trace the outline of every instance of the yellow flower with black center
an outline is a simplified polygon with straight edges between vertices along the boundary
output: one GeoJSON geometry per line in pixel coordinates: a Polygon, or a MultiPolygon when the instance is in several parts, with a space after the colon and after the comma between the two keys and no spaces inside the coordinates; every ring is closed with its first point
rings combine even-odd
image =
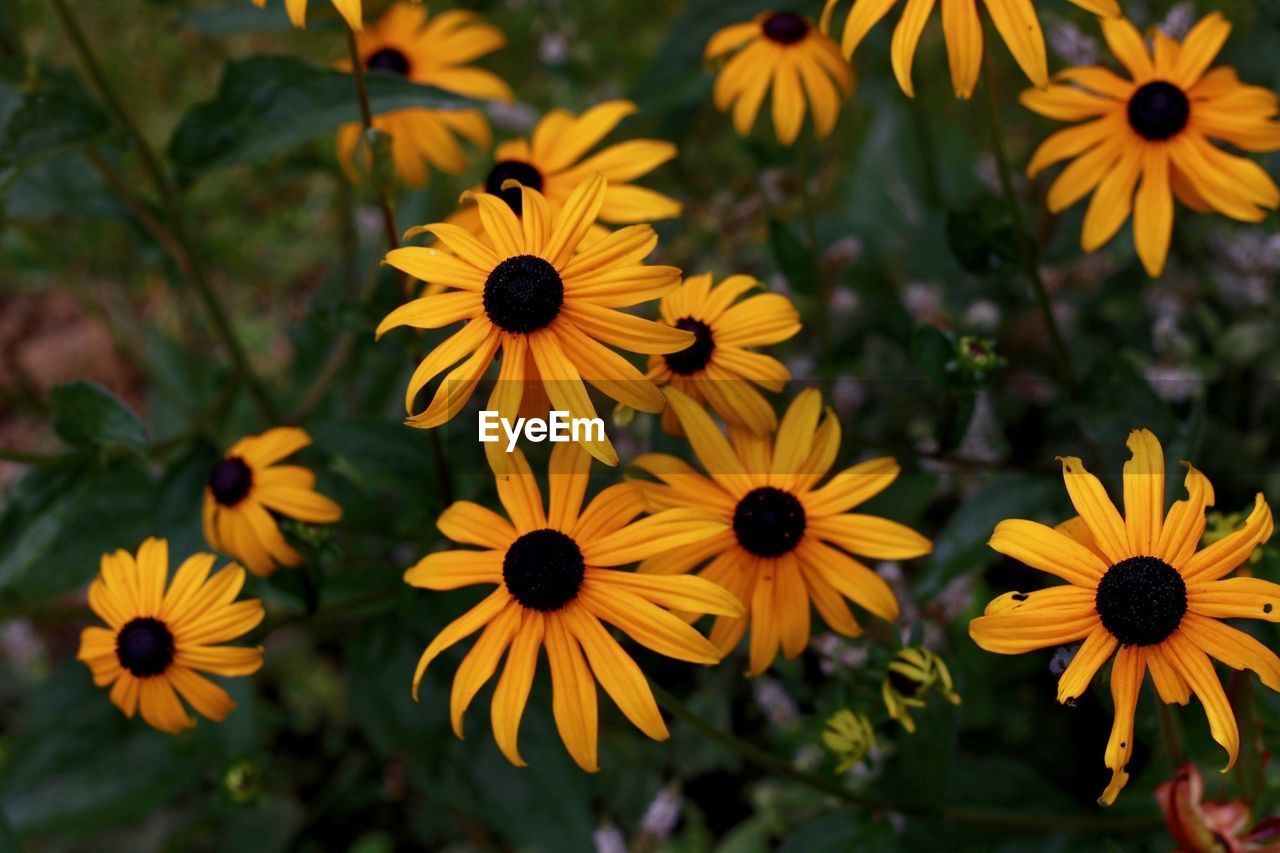
{"type": "Polygon", "coordinates": [[[864,714],[857,714],[847,709],[841,709],[828,718],[821,739],[824,745],[837,759],[836,773],[843,773],[862,762],[876,745],[874,730],[869,719],[864,714]]]}
{"type": "MultiPolygon", "coordinates": [[[[443,243],[446,249],[407,247],[388,252],[385,262],[426,282],[451,289],[408,302],[388,315],[377,328],[378,336],[395,327],[440,328],[462,320],[466,324],[429,354],[411,377],[406,394],[407,424],[420,428],[436,428],[453,418],[466,403],[499,351],[502,365],[487,407],[514,421],[527,394],[526,383],[538,383],[552,406],[576,419],[597,417],[583,380],[624,405],[646,412],[660,412],[665,402],[660,391],[635,366],[604,344],[651,355],[681,350],[693,343],[694,334],[616,310],[659,298],[679,283],[678,268],[642,264],[658,243],[650,225],[630,225],[581,250],[584,237],[595,222],[607,192],[607,181],[597,175],[581,184],[556,214],[545,196],[527,186],[522,187],[522,215],[518,217],[502,198],[485,193],[467,195],[477,206],[487,243],[456,224],[436,223],[412,230],[429,232],[443,243]],[[462,359],[462,364],[446,375],[425,411],[414,414],[416,395],[439,374],[462,359]]],[[[616,465],[618,457],[610,441],[595,434],[581,436],[589,452],[608,465],[616,465]]]]}
{"type": "Polygon", "coordinates": [[[705,49],[706,60],[719,60],[730,54],[715,82],[714,98],[717,109],[731,111],[736,131],[743,136],[749,135],[768,91],[772,86],[772,120],[777,139],[784,145],[793,145],[800,133],[808,107],[812,110],[815,133],[819,137],[830,135],[836,124],[843,99],[853,91],[853,72],[835,44],[805,17],[793,11],[762,12],[754,20],[725,27],[713,36],[705,49]]]}
{"type": "MultiPolygon", "coordinates": [[[[450,10],[429,19],[426,5],[398,3],[389,7],[377,23],[357,36],[357,49],[366,73],[398,74],[416,83],[434,86],[459,95],[477,99],[512,101],[511,88],[494,73],[465,64],[505,46],[505,37],[499,29],[484,23],[472,11],[450,10]]],[[[433,167],[449,174],[460,174],[469,163],[457,137],[464,137],[477,147],[487,149],[491,143],[491,130],[483,111],[476,109],[445,110],[410,108],[373,116],[373,126],[389,135],[394,170],[407,186],[424,186],[433,167]]],[[[362,144],[363,128],[358,122],[340,127],[337,145],[339,157],[348,173],[354,175],[357,154],[368,167],[370,150],[362,144]]],[[[351,71],[350,60],[340,62],[338,67],[351,71]]]]}
{"type": "Polygon", "coordinates": [[[334,523],[341,518],[342,510],[338,504],[315,491],[315,474],[303,466],[276,464],[310,444],[312,439],[304,430],[294,427],[278,427],[259,435],[242,438],[233,445],[211,471],[205,490],[203,505],[203,524],[205,537],[211,547],[234,558],[258,576],[268,576],[281,566],[290,567],[299,565],[303,558],[285,539],[279,528],[277,515],[312,524],[334,523]]]}
{"type": "Polygon", "coordinates": [[[1054,119],[1086,122],[1053,134],[1037,149],[1027,170],[1032,177],[1053,164],[1072,158],[1048,191],[1047,205],[1057,213],[1093,192],[1082,230],[1082,248],[1091,253],[1109,241],[1132,214],[1135,247],[1147,273],[1154,278],[1163,272],[1172,233],[1175,197],[1194,211],[1220,213],[1240,221],[1259,222],[1280,205],[1280,190],[1262,166],[1213,144],[1214,139],[1248,152],[1280,151],[1280,98],[1267,89],[1241,84],[1233,68],[1208,68],[1227,38],[1232,26],[1215,12],[1198,22],[1180,44],[1156,30],[1151,53],[1136,28],[1122,17],[1102,22],[1107,44],[1131,75],[1128,80],[1102,67],[1078,67],[1061,72],[1048,90],[1024,92],[1020,101],[1031,110],[1054,119]]]}
{"type": "Polygon", "coordinates": [[[96,687],[110,687],[110,700],[130,719],[139,711],[147,724],[171,734],[196,725],[179,700],[179,695],[198,713],[214,721],[222,721],[236,705],[224,689],[198,673],[202,672],[224,677],[251,675],[262,666],[262,648],[222,645],[254,629],[265,617],[261,602],[251,599],[236,601],[245,579],[244,570],[231,563],[210,577],[215,555],[200,553],[185,559],[169,584],[169,549],[165,539],[147,538],[135,556],[123,550],[102,555],[100,573],[88,588],[90,609],[109,626],[84,628],[77,657],[90,668],[96,687]]]}
{"type": "MultiPolygon", "coordinates": [[[[669,142],[652,139],[636,139],[609,145],[589,154],[624,119],[636,112],[636,104],[625,100],[613,100],[599,104],[577,116],[564,110],[554,110],[540,120],[529,139],[520,138],[501,143],[494,152],[494,163],[481,187],[475,189],[502,198],[518,217],[522,211],[522,194],[510,181],[541,192],[557,214],[574,191],[583,181],[599,173],[608,182],[604,200],[598,215],[599,223],[589,234],[588,244],[608,233],[604,225],[627,225],[673,218],[681,215],[682,204],[666,195],[631,183],[677,157],[677,147],[669,142]]],[[[484,229],[475,207],[463,207],[448,220],[480,235],[484,229]]]]}
{"type": "Polygon", "coordinates": [[[1145,673],[1149,670],[1161,701],[1186,705],[1194,692],[1206,710],[1212,737],[1229,752],[1228,770],[1236,761],[1240,738],[1233,712],[1211,663],[1211,656],[1237,670],[1252,669],[1271,689],[1280,690],[1280,658],[1257,639],[1219,620],[1227,618],[1251,618],[1280,622],[1280,585],[1253,578],[1228,578],[1273,531],[1272,514],[1260,492],[1243,528],[1202,549],[1198,547],[1205,527],[1205,509],[1215,501],[1212,487],[1204,475],[1187,463],[1186,499],[1178,501],[1164,514],[1165,474],[1163,451],[1156,437],[1146,430],[1135,430],[1127,441],[1132,454],[1123,471],[1123,517],[1108,497],[1101,483],[1074,457],[1062,457],[1065,485],[1079,516],[1055,528],[1027,520],[1005,520],[998,525],[989,543],[994,550],[1068,582],[1030,593],[1012,592],[997,598],[970,625],[970,635],[985,650],[1008,655],[1084,641],[1059,679],[1058,701],[1070,704],[1086,690],[1097,671],[1113,656],[1110,681],[1116,713],[1104,760],[1113,775],[1099,802],[1110,804],[1128,780],[1126,768],[1134,747],[1134,714],[1145,673]]]}
{"type": "Polygon", "coordinates": [[[725,528],[715,514],[683,508],[636,520],[646,506],[635,484],[624,483],[605,488],[582,509],[592,458],[577,444],[559,443],[552,452],[549,468],[549,501],[545,506],[537,480],[519,450],[509,456],[495,483],[506,517],[467,500],[454,503],[439,517],[438,528],[449,540],[482,549],[433,552],[405,573],[405,582],[424,589],[445,590],[480,584],[498,585],[482,602],[443,629],[425,649],[412,681],[415,699],[427,666],[444,650],[483,628],[481,635],[464,658],[454,678],[450,701],[453,730],[463,737],[463,716],[471,701],[507,657],[491,703],[492,728],[497,745],[512,764],[524,766],[517,744],[518,727],[533,681],[540,649],[545,649],[551,672],[553,717],[567,749],[582,770],[597,771],[597,681],[632,723],[653,739],[664,740],[669,734],[641,669],[602,625],[603,620],[656,653],[699,664],[717,663],[721,655],[701,634],[667,609],[718,614],[742,613],[734,596],[707,581],[693,577],[659,578],[616,569],[668,548],[694,545],[725,528]]]}
{"type": "MultiPolygon", "coordinates": [[[[941,0],[941,16],[953,87],[957,97],[967,99],[972,95],[982,68],[984,47],[983,24],[979,14],[980,6],[985,7],[998,33],[1020,67],[1035,86],[1045,87],[1049,80],[1047,58],[1043,32],[1032,0],[974,0],[941,0]]],[[[892,68],[902,91],[910,97],[915,97],[911,73],[915,53],[924,28],[935,6],[935,0],[905,0],[902,14],[893,34],[891,49],[892,68]]],[[[897,4],[899,0],[854,0],[841,33],[841,50],[850,58],[872,28],[897,4]]],[[[1119,16],[1120,10],[1116,0],[1071,0],[1072,4],[1101,16],[1119,16]]],[[[822,17],[821,30],[830,33],[835,10],[844,0],[827,0],[822,17]]]]}
{"type": "MultiPolygon", "coordinates": [[[[362,0],[332,0],[333,5],[350,28],[358,33],[362,30],[362,0]]],[[[289,19],[293,26],[300,28],[305,28],[306,22],[307,0],[284,0],[286,11],[289,19]]],[[[251,0],[257,8],[264,8],[267,0],[251,0]]]]}
{"type": "Polygon", "coordinates": [[[666,388],[669,401],[706,475],[674,456],[646,453],[633,464],[661,481],[640,483],[652,509],[701,508],[717,513],[727,529],[704,542],[655,556],[641,564],[640,572],[664,575],[683,574],[707,563],[699,575],[731,591],[744,606],[746,615],[717,617],[709,640],[725,654],[737,645],[750,625],[749,676],[766,671],[781,649],[787,658],[797,657],[809,644],[811,603],[831,630],[848,637],[862,632],[845,601],[846,597],[878,617],[892,622],[900,611],[894,592],[882,578],[850,554],[877,559],[904,559],[929,553],[931,542],[901,523],[848,511],[887,488],[900,472],[895,460],[885,457],[862,462],[833,475],[824,486],[818,485],[835,461],[840,445],[840,425],[830,409],[824,416],[820,392],[810,388],[795,397],[773,437],[731,428],[727,439],[703,408],[677,389],[666,388]]]}
{"type": "MultiPolygon", "coordinates": [[[[705,400],[726,422],[760,433],[770,433],[778,427],[773,407],[754,386],[779,393],[791,377],[788,368],[776,359],[747,349],[779,343],[793,337],[802,328],[798,313],[789,300],[778,294],[756,294],[738,302],[738,298],[761,285],[751,276],[733,275],[713,287],[711,274],[692,276],[660,300],[661,320],[668,325],[694,333],[694,344],[683,350],[650,358],[647,376],[660,386],[670,385],[700,402],[705,400]]],[[[663,411],[664,428],[678,434],[679,425],[672,408],[663,411]]]]}
{"type": "Polygon", "coordinates": [[[909,709],[925,707],[925,699],[929,693],[936,692],[953,705],[959,705],[962,699],[955,691],[950,671],[941,657],[923,647],[908,647],[899,651],[890,663],[882,687],[882,697],[891,718],[898,721],[908,732],[915,733],[916,726],[909,709]]]}

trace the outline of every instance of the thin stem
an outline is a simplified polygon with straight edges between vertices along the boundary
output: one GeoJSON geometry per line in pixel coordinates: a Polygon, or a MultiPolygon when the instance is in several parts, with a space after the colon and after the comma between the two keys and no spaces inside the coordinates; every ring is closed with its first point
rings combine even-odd
{"type": "Polygon", "coordinates": [[[813,279],[818,301],[815,323],[818,340],[820,365],[824,394],[830,395],[834,372],[832,356],[832,338],[830,326],[831,283],[823,271],[814,202],[812,196],[812,170],[806,144],[801,146],[798,156],[798,172],[803,219],[809,251],[813,279]]]}
{"type": "Polygon", "coordinates": [[[1029,230],[1015,191],[1010,163],[1004,144],[1004,135],[989,54],[984,59],[983,71],[986,94],[986,117],[991,136],[992,150],[1005,203],[1010,215],[1022,264],[1048,332],[1053,357],[1061,379],[1074,398],[1078,390],[1078,376],[1053,311],[1050,297],[1039,268],[1038,248],[1029,230]]]}
{"type": "Polygon", "coordinates": [[[908,99],[908,107],[911,115],[913,135],[916,139],[924,185],[924,193],[926,204],[933,209],[944,205],[944,197],[937,165],[937,156],[929,121],[919,96],[908,99]]]}
{"type": "Polygon", "coordinates": [[[1013,832],[1060,832],[1093,833],[1139,832],[1161,825],[1158,814],[1106,817],[1036,814],[989,809],[950,807],[933,810],[900,803],[849,789],[832,779],[800,769],[778,756],[715,726],[703,719],[662,687],[651,684],[656,699],[668,712],[697,731],[757,766],[852,805],[926,818],[933,818],[960,825],[977,826],[1013,832]]]}
{"type": "MultiPolygon", "coordinates": [[[[353,76],[355,82],[365,135],[365,144],[370,144],[367,132],[373,130],[373,116],[367,90],[363,61],[359,51],[354,31],[347,26],[347,37],[353,76]]],[[[386,236],[391,249],[399,248],[399,231],[397,227],[392,197],[390,192],[386,187],[380,186],[378,192],[386,236]]],[[[378,172],[375,165],[374,172],[378,172]]]]}
{"type": "MultiPolygon", "coordinates": [[[[227,348],[237,371],[245,380],[250,392],[265,418],[273,422],[278,421],[278,414],[271,398],[252,369],[247,355],[229,320],[225,309],[200,266],[186,227],[182,203],[158,156],[138,124],[119,99],[103,71],[101,65],[77,19],[65,0],[50,0],[82,63],[108,107],[133,138],[145,168],[155,185],[171,227],[166,232],[153,216],[139,216],[143,224],[169,252],[187,279],[195,288],[215,329],[227,348]]],[[[111,174],[108,184],[136,214],[147,211],[127,190],[127,184],[113,174],[103,159],[91,160],[99,171],[111,174]]]]}
{"type": "MultiPolygon", "coordinates": [[[[368,131],[373,130],[373,116],[368,96],[363,64],[354,32],[348,25],[347,30],[348,47],[367,144],[368,131]]],[[[452,476],[439,434],[434,430],[430,430],[430,439],[443,502],[447,505],[453,503],[452,476]]],[[[399,248],[400,243],[391,191],[385,186],[378,187],[379,199],[387,241],[392,250],[399,248]]],[[[413,291],[412,278],[406,275],[401,285],[406,297],[411,296],[413,291]]],[[[378,173],[378,165],[374,164],[373,172],[378,173]]],[[[376,156],[376,151],[371,151],[371,158],[376,156]]],[[[314,404],[314,399],[305,401],[314,404]]]]}
{"type": "Polygon", "coordinates": [[[1176,770],[1183,760],[1178,724],[1169,705],[1162,700],[1156,695],[1156,705],[1158,712],[1159,726],[1164,747],[1173,769],[1176,770]]]}

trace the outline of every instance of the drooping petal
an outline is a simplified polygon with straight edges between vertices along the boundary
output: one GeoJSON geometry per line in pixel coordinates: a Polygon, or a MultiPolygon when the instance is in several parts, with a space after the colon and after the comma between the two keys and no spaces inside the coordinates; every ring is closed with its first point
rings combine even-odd
{"type": "Polygon", "coordinates": [[[1105,765],[1112,771],[1111,781],[1099,799],[1100,803],[1110,805],[1128,780],[1127,765],[1133,752],[1134,728],[1134,718],[1137,702],[1145,672],[1145,649],[1134,646],[1122,646],[1117,653],[1111,676],[1111,689],[1114,705],[1113,725],[1106,749],[1105,765]]]}

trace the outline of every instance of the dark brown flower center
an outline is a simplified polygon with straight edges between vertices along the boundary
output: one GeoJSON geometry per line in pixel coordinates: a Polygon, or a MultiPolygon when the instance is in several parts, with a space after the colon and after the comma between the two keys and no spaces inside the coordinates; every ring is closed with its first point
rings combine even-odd
{"type": "Polygon", "coordinates": [[[513,333],[529,333],[545,327],[556,318],[564,300],[563,282],[557,270],[546,260],[531,254],[506,258],[490,273],[484,287],[482,301],[487,315],[494,324],[505,331],[513,333]]]}
{"type": "Polygon", "coordinates": [[[1158,141],[1166,140],[1181,132],[1187,125],[1190,114],[1190,103],[1185,93],[1178,87],[1166,81],[1153,81],[1140,86],[1130,98],[1127,109],[1128,120],[1134,131],[1147,140],[1158,141]]]}
{"type": "Polygon", "coordinates": [[[540,192],[544,186],[544,180],[540,171],[530,163],[517,160],[505,160],[497,163],[491,170],[485,180],[485,192],[498,196],[504,200],[517,216],[522,215],[522,195],[519,187],[503,188],[503,184],[509,180],[513,180],[524,186],[540,192]]]}
{"type": "Polygon", "coordinates": [[[740,500],[734,512],[733,529],[739,544],[750,553],[764,557],[775,557],[792,551],[802,539],[806,528],[806,514],[799,500],[791,493],[769,486],[755,488],[740,500]]]}
{"type": "Polygon", "coordinates": [[[410,64],[406,54],[394,48],[381,48],[366,59],[366,69],[370,71],[384,71],[408,77],[410,69],[410,64]]]}
{"type": "Polygon", "coordinates": [[[1187,609],[1187,594],[1185,582],[1177,570],[1162,560],[1149,556],[1139,556],[1126,559],[1112,566],[1105,574],[1097,587],[1095,605],[1104,627],[1122,644],[1144,646],[1159,644],[1177,629],[1187,609]]]}
{"type": "Polygon", "coordinates": [[[763,31],[765,36],[776,43],[786,45],[792,45],[804,39],[808,34],[810,27],[806,19],[799,14],[789,11],[781,11],[770,14],[763,23],[763,31]]]}
{"type": "Polygon", "coordinates": [[[134,619],[126,624],[117,635],[116,652],[120,665],[136,677],[149,677],[165,672],[174,659],[174,637],[165,624],[157,619],[146,617],[134,619]]]}
{"type": "Polygon", "coordinates": [[[576,598],[583,582],[585,567],[583,555],[574,540],[560,531],[543,529],[527,533],[517,538],[508,549],[503,561],[503,579],[508,592],[524,607],[545,612],[558,610],[576,598]]]}
{"type": "Polygon", "coordinates": [[[684,350],[664,355],[664,359],[669,369],[682,376],[688,376],[704,369],[711,359],[715,346],[710,327],[702,321],[689,317],[683,317],[675,323],[676,328],[694,333],[695,341],[684,350]]]}
{"type": "Polygon", "coordinates": [[[216,501],[221,505],[230,507],[236,505],[248,495],[253,483],[252,469],[239,457],[227,457],[217,463],[210,474],[208,485],[216,501]]]}

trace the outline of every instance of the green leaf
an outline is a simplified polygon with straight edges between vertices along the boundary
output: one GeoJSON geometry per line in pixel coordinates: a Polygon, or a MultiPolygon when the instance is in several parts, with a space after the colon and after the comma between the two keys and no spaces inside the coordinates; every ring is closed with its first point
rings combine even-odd
{"type": "MultiPolygon", "coordinates": [[[[289,56],[252,56],[228,64],[215,98],[193,107],[182,119],[169,144],[169,155],[184,180],[192,180],[204,172],[233,165],[260,162],[274,155],[336,130],[340,125],[361,120],[353,77],[340,71],[314,66],[289,56]]],[[[416,84],[396,74],[370,73],[366,79],[371,108],[375,114],[415,107],[449,111],[476,106],[477,102],[433,87],[416,84]]]]}
{"type": "Polygon", "coordinates": [[[179,26],[188,28],[203,35],[217,38],[241,34],[286,31],[292,28],[284,3],[271,3],[260,9],[250,4],[234,0],[225,6],[191,8],[181,13],[175,21],[179,26]]]}
{"type": "Polygon", "coordinates": [[[81,380],[56,387],[51,394],[54,428],[63,439],[74,446],[107,448],[124,447],[140,452],[145,450],[149,443],[145,428],[140,420],[123,402],[99,385],[81,380]]]}
{"type": "MultiPolygon", "coordinates": [[[[134,549],[147,534],[156,532],[152,525],[154,502],[152,484],[133,458],[103,468],[84,458],[59,465],[34,469],[8,491],[0,519],[0,541],[6,544],[0,552],[0,588],[20,601],[36,601],[66,592],[88,581],[97,570],[100,554],[122,547],[134,549]]],[[[199,505],[190,508],[198,517],[199,505]]]]}
{"type": "Polygon", "coordinates": [[[24,93],[10,88],[0,88],[0,116],[4,116],[0,133],[0,191],[25,170],[48,161],[57,156],[100,140],[108,135],[112,126],[111,119],[104,109],[87,95],[73,78],[59,75],[43,78],[44,88],[24,93]]]}
{"type": "MultiPolygon", "coordinates": [[[[26,73],[28,58],[21,36],[23,32],[19,0],[0,0],[0,78],[14,82],[20,82],[26,73]]],[[[1,843],[0,849],[5,849],[1,843]]],[[[0,835],[1,842],[4,836],[0,835]]]]}

